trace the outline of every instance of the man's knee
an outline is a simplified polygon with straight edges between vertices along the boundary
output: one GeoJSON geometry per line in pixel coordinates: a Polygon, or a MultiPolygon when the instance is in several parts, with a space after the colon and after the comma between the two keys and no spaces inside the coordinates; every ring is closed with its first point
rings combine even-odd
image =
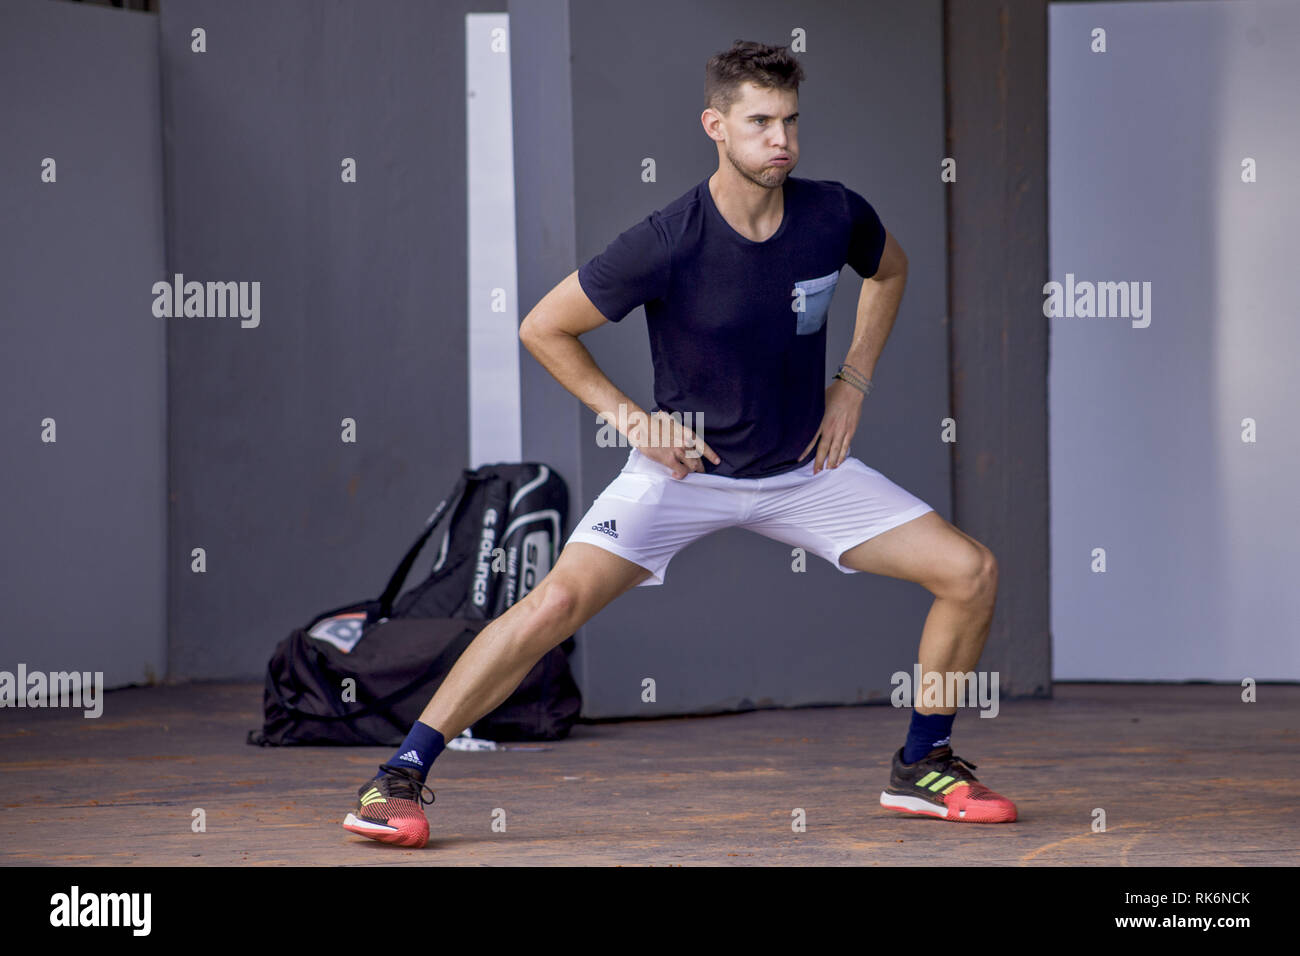
{"type": "Polygon", "coordinates": [[[981,544],[973,543],[964,549],[956,569],[946,587],[947,593],[942,595],[971,605],[983,605],[992,604],[996,597],[998,582],[998,563],[991,550],[981,544]]]}
{"type": "MultiPolygon", "coordinates": [[[[552,574],[547,576],[534,593],[536,600],[534,611],[538,624],[548,632],[573,631],[582,623],[577,620],[581,603],[581,593],[569,580],[552,574]]],[[[557,639],[561,640],[568,634],[564,634],[557,639]]]]}

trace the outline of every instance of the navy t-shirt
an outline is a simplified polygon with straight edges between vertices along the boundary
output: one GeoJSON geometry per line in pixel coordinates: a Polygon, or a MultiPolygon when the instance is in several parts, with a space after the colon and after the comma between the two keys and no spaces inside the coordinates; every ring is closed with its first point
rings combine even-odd
{"type": "Polygon", "coordinates": [[[735,232],[718,211],[706,181],[631,227],[578,269],[578,280],[588,298],[609,321],[617,322],[644,303],[653,362],[655,409],[678,413],[722,459],[719,466],[702,456],[704,472],[728,477],[757,478],[793,470],[815,457],[815,447],[802,462],[797,459],[822,424],[826,385],[826,315],[841,269],[847,263],[865,280],[877,272],[886,232],[874,209],[863,197],[838,182],[786,177],[782,221],[772,237],[758,243],[735,232]]]}

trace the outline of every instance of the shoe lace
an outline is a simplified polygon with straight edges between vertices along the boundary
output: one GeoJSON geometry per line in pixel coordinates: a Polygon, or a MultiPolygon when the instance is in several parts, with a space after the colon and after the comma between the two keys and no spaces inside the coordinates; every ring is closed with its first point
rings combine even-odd
{"type": "Polygon", "coordinates": [[[384,770],[388,794],[395,797],[414,801],[420,804],[432,804],[435,800],[435,795],[431,788],[417,778],[406,773],[381,766],[380,770],[384,770]],[[424,791],[428,791],[429,799],[424,799],[424,791]]]}
{"type": "Polygon", "coordinates": [[[973,771],[977,768],[977,765],[958,756],[954,755],[947,761],[946,772],[961,779],[976,781],[973,771]]]}

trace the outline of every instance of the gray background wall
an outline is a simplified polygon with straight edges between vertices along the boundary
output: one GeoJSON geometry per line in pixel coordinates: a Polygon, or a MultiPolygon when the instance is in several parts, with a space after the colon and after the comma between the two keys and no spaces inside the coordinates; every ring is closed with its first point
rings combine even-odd
{"type": "MultiPolygon", "coordinates": [[[[810,4],[792,18],[789,6],[778,2],[661,3],[649,17],[643,8],[573,0],[568,5],[569,44],[553,43],[528,55],[548,57],[544,97],[571,64],[575,259],[546,246],[553,262],[520,290],[536,297],[650,210],[664,206],[717,168],[716,149],[700,125],[704,63],[738,37],[786,43],[794,26],[807,30],[806,77],[800,96],[800,161],[794,176],[842,181],[868,197],[909,255],[912,273],[902,309],[875,376],[877,388],[865,403],[853,453],[950,517],[949,450],[939,440],[939,422],[948,412],[943,193],[938,174],[943,145],[942,38],[939,2],[810,4]],[[641,183],[642,158],[657,162],[657,183],[641,183]]],[[[917,585],[864,575],[845,575],[813,556],[805,574],[791,573],[790,547],[734,528],[702,539],[673,558],[663,587],[634,589],[587,624],[580,642],[586,715],[609,716],[864,700],[887,697],[892,672],[911,669],[930,595],[917,585]],[[650,675],[657,681],[657,704],[641,703],[641,679],[650,675]]],[[[640,406],[652,408],[652,373],[643,313],[640,309],[622,323],[601,327],[583,338],[598,364],[640,406]]],[[[571,398],[576,414],[578,517],[626,461],[627,449],[597,447],[595,416],[571,398]]],[[[828,378],[848,351],[860,281],[847,269],[829,319],[828,378]]],[[[530,110],[516,109],[521,264],[529,257],[523,210],[549,188],[546,179],[525,180],[530,110]]],[[[562,119],[544,111],[536,120],[555,125],[562,119]]],[[[559,214],[560,199],[540,198],[559,214]]],[[[516,23],[516,56],[524,30],[516,23]]],[[[563,454],[575,454],[570,437],[563,454]]]]}
{"type": "Polygon", "coordinates": [[[465,145],[465,13],[494,8],[491,2],[383,0],[361,6],[348,0],[281,0],[275,3],[168,0],[161,12],[165,136],[168,148],[169,269],[196,279],[262,281],[262,325],[247,330],[231,319],[169,319],[169,429],[171,506],[170,670],[174,676],[245,677],[261,674],[273,643],[320,610],[378,594],[397,559],[468,460],[465,145]],[[208,53],[190,53],[189,33],[197,24],[207,29],[208,53]],[[207,548],[207,573],[188,572],[193,547],[207,548]],[[357,159],[358,182],[340,182],[342,158],[357,159]],[[340,441],[344,417],[357,420],[357,443],[340,441]]]}
{"type": "Polygon", "coordinates": [[[998,3],[944,3],[946,155],[954,160],[954,180],[946,190],[951,411],[958,437],[952,445],[953,507],[956,525],[991,548],[999,563],[999,600],[979,667],[1000,674],[1000,693],[1051,695],[1049,587],[1047,401],[1048,328],[1041,322],[1041,287],[1047,274],[1047,0],[1003,0],[998,3]]]}
{"type": "Polygon", "coordinates": [[[1300,8],[1291,2],[1055,4],[1051,9],[1050,190],[1052,279],[1151,281],[1153,314],[1148,329],[1121,319],[1043,319],[1051,323],[1050,412],[1054,660],[1056,678],[1287,680],[1300,678],[1300,596],[1293,579],[1300,562],[1300,504],[1295,493],[1300,447],[1294,420],[1300,397],[1293,361],[1300,348],[1294,285],[1295,223],[1300,201],[1300,126],[1293,93],[1300,85],[1300,8]],[[1109,53],[1088,52],[1092,28],[1107,29],[1109,53]],[[1242,158],[1258,161],[1258,182],[1241,182],[1242,158]],[[1258,421],[1257,443],[1242,443],[1242,419],[1258,421]],[[1107,571],[1092,573],[1091,552],[1106,548],[1107,571]]]}
{"type": "MultiPolygon", "coordinates": [[[[154,627],[135,627],[161,647],[160,579],[168,577],[167,664],[173,678],[257,677],[274,642],[321,608],[377,593],[394,560],[467,459],[464,14],[493,6],[390,0],[361,7],[349,2],[216,3],[211,0],[169,0],[160,19],[82,9],[84,32],[103,38],[91,14],[150,24],[161,59],[161,124],[166,177],[153,166],[154,204],[116,205],[123,192],[99,186],[108,220],[166,200],[168,245],[113,302],[140,297],[148,331],[166,336],[167,356],[153,354],[155,383],[166,366],[168,391],[153,403],[155,467],[167,447],[167,543],[161,552],[162,515],[154,516],[154,627]],[[261,325],[247,330],[235,318],[152,318],[143,289],[179,271],[191,280],[261,282],[261,325]],[[339,182],[339,161],[357,158],[359,183],[339,182]],[[339,441],[343,417],[358,421],[358,444],[339,441]],[[191,29],[206,29],[208,52],[191,53],[191,29]],[[195,547],[207,551],[206,573],[189,570],[195,547]]],[[[822,4],[800,10],[797,24],[778,3],[667,4],[648,18],[641,7],[557,1],[511,5],[520,316],[558,280],[651,209],[663,206],[716,168],[716,153],[699,126],[703,63],[738,36],[786,42],[794,25],[807,30],[799,176],[842,180],[869,198],[910,255],[912,280],[864,411],[853,452],[951,517],[949,449],[938,440],[948,404],[944,191],[937,174],[944,143],[941,3],[822,4]],[[658,182],[639,181],[644,156],[657,159],[658,182]]],[[[814,557],[806,574],[792,574],[787,546],[737,530],[711,536],[676,557],[666,587],[636,589],[583,629],[576,663],[589,717],[884,699],[892,672],[910,668],[930,596],[915,584],[838,572],[814,557]],[[643,676],[659,680],[658,704],[639,702],[643,676]]],[[[525,457],[551,462],[570,482],[575,519],[620,468],[627,450],[597,448],[593,418],[525,352],[521,361],[525,457]]],[[[647,407],[652,401],[648,345],[641,317],[585,339],[611,377],[647,407]]],[[[827,376],[848,350],[858,285],[852,272],[832,311],[827,376]]],[[[74,537],[31,523],[33,547],[52,554],[74,537]]],[[[112,592],[139,601],[129,567],[120,559],[112,592]]],[[[158,467],[139,499],[157,504],[163,494],[158,467]]],[[[103,300],[78,267],[66,284],[103,300]]],[[[148,472],[146,461],[113,458],[129,476],[148,472]]],[[[28,475],[8,498],[20,501],[37,479],[28,475]]],[[[117,524],[98,532],[106,546],[122,535],[117,524]]]]}
{"type": "Polygon", "coordinates": [[[3,238],[0,292],[0,602],[7,612],[0,640],[0,669],[12,672],[21,661],[31,670],[102,671],[108,686],[143,680],[165,673],[165,533],[166,507],[164,322],[152,316],[150,287],[163,273],[164,245],[157,24],[154,17],[42,0],[8,0],[0,6],[0,219],[3,238]],[[57,183],[41,182],[41,163],[47,156],[57,161],[57,183]],[[42,421],[55,419],[57,442],[42,443],[42,421]]]}
{"type": "MultiPolygon", "coordinates": [[[[0,10],[0,100],[8,148],[0,152],[0,210],[8,230],[0,289],[6,467],[0,471],[7,665],[104,670],[110,686],[154,677],[256,677],[277,638],[322,607],[375,593],[397,554],[467,459],[463,14],[499,4],[388,2],[264,4],[171,0],[159,18],[46,0],[13,0],[0,10]],[[177,271],[197,280],[262,281],[262,324],[151,316],[152,283],[177,271]],[[339,183],[341,157],[358,158],[360,182],[339,183]],[[39,182],[40,159],[59,159],[59,184],[39,182]],[[339,442],[342,417],[358,419],[359,443],[339,442]],[[57,419],[59,443],[39,443],[39,421],[57,419]],[[192,27],[207,29],[208,53],[189,52],[192,27]],[[207,549],[208,572],[190,573],[191,548],[207,549]]],[[[1285,92],[1295,87],[1299,26],[1293,4],[1241,1],[1052,5],[1051,277],[1153,281],[1155,314],[1149,330],[1103,319],[1052,321],[1053,650],[1058,678],[1296,678],[1298,600],[1287,576],[1296,561],[1295,436],[1283,416],[1297,401],[1286,358],[1297,351],[1288,236],[1296,199],[1297,125],[1285,92]],[[1089,54],[1086,34],[1096,24],[1110,30],[1110,53],[1089,54]],[[1259,183],[1239,182],[1243,155],[1260,161],[1259,183]],[[1105,576],[1087,570],[1095,546],[1109,551],[1105,576]],[[1260,423],[1256,445],[1239,441],[1243,417],[1260,423]]],[[[792,25],[808,30],[799,176],[842,179],[871,199],[911,256],[912,280],[865,411],[854,452],[949,515],[949,462],[935,425],[946,412],[944,200],[933,165],[943,146],[940,3],[829,4],[803,9],[793,25],[778,3],[663,7],[659,14],[559,1],[511,5],[520,316],[560,278],[646,212],[666,204],[714,168],[714,152],[697,123],[703,59],[739,35],[784,42],[792,25]],[[640,183],[641,157],[657,159],[658,183],[640,183]]],[[[578,667],[592,716],[862,699],[885,693],[890,672],[910,664],[928,597],[912,584],[840,574],[819,561],[795,576],[785,546],[735,530],[703,540],[677,557],[665,588],[635,590],[583,629],[578,667]],[[659,704],[639,704],[639,679],[659,678],[659,704]]],[[[571,483],[575,518],[619,469],[626,451],[596,448],[592,417],[525,353],[521,362],[526,457],[552,462],[571,483]]],[[[648,346],[640,317],[587,338],[602,367],[643,404],[652,401],[648,346]]],[[[834,303],[828,373],[847,348],[855,298],[846,287],[834,303]]]]}

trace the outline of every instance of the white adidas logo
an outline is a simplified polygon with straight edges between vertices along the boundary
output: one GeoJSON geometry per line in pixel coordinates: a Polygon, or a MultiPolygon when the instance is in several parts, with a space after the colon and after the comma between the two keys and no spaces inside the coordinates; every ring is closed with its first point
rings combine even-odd
{"type": "Polygon", "coordinates": [[[411,750],[401,755],[399,760],[406,761],[422,767],[423,765],[417,752],[413,750],[411,750]]]}

